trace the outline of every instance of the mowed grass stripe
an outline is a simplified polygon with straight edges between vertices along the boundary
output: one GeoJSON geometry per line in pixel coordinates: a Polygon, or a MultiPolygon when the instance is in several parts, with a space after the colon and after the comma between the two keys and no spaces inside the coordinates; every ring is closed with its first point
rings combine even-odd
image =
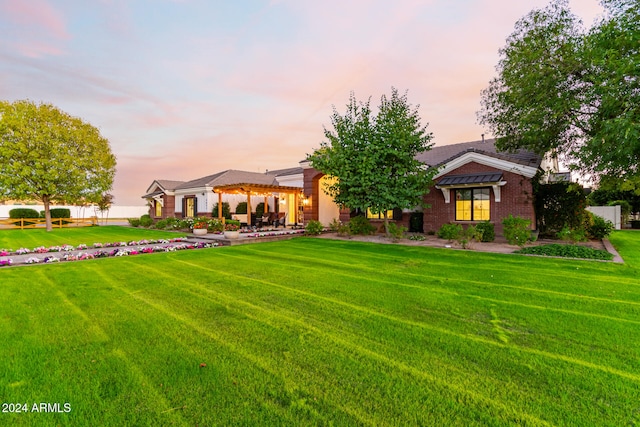
{"type": "MultiPolygon", "coordinates": [[[[283,254],[273,250],[275,257],[283,262],[289,262],[296,260],[307,268],[313,268],[316,264],[323,268],[329,265],[337,269],[346,269],[357,270],[364,275],[375,274],[382,277],[399,273],[405,276],[421,279],[442,279],[444,271],[447,279],[452,282],[469,283],[479,283],[485,285],[497,286],[539,293],[551,293],[557,295],[565,295],[570,298],[579,297],[592,298],[604,301],[609,301],[608,297],[584,295],[590,293],[606,295],[616,288],[601,281],[596,281],[588,275],[579,274],[575,277],[563,276],[562,288],[570,285],[576,289],[576,293],[561,292],[553,289],[533,288],[529,286],[531,278],[526,270],[521,274],[501,265],[499,270],[495,269],[487,269],[483,275],[477,274],[482,263],[475,263],[468,267],[460,264],[460,260],[456,263],[437,265],[426,259],[423,265],[411,267],[415,270],[420,267],[420,273],[409,272],[406,265],[390,265],[372,262],[362,264],[359,259],[349,262],[335,259],[338,255],[337,251],[329,252],[325,258],[318,257],[315,251],[309,251],[310,255],[299,255],[300,251],[283,254]],[[472,279],[464,278],[470,275],[477,276],[472,279]],[[497,282],[497,281],[510,282],[510,284],[497,282]],[[516,284],[521,282],[523,286],[516,284]],[[386,267],[386,271],[381,270],[386,267]]],[[[632,300],[610,299],[615,303],[623,302],[640,305],[640,288],[637,281],[629,283],[634,286],[633,292],[627,290],[625,296],[633,297],[632,300]]],[[[268,250],[256,248],[246,250],[266,256],[270,256],[268,250]]],[[[547,286],[543,280],[544,274],[536,272],[536,281],[542,286],[547,286]]],[[[392,250],[396,250],[407,256],[406,249],[395,245],[392,250]]],[[[556,270],[554,274],[548,276],[556,279],[562,275],[562,270],[556,270]]],[[[499,257],[501,261],[506,255],[495,254],[490,257],[499,257]]],[[[580,267],[569,266],[569,272],[573,273],[573,269],[580,267]]],[[[615,281],[616,286],[625,285],[619,281],[615,281]]],[[[430,248],[420,248],[420,250],[434,250],[430,248]]],[[[388,246],[367,243],[374,246],[388,246]]],[[[354,242],[359,248],[360,242],[354,242]]],[[[482,256],[475,252],[473,255],[482,256]]],[[[279,243],[270,243],[271,246],[279,243]]],[[[469,253],[463,252],[465,256],[469,253]]]]}
{"type": "MultiPolygon", "coordinates": [[[[293,317],[249,303],[238,298],[225,296],[199,285],[192,281],[185,284],[182,288],[172,287],[189,293],[198,298],[207,298],[212,303],[221,305],[234,304],[243,308],[238,310],[238,313],[256,322],[265,324],[277,329],[282,329],[284,323],[292,325],[323,338],[327,341],[321,344],[338,344],[346,349],[388,365],[392,368],[401,370],[411,377],[418,377],[429,382],[432,389],[435,384],[441,388],[447,388],[466,397],[459,397],[455,400],[468,400],[475,405],[492,406],[503,413],[513,421],[534,421],[538,424],[545,425],[541,420],[528,414],[511,410],[499,402],[487,398],[481,394],[472,391],[466,386],[456,386],[450,382],[441,380],[434,375],[386,356],[356,343],[352,340],[345,340],[339,335],[342,331],[337,330],[336,333],[329,333],[324,329],[319,328],[293,317]],[[185,288],[195,287],[202,292],[214,294],[208,297],[185,288]]],[[[250,357],[244,352],[241,356],[258,365],[263,369],[273,373],[270,367],[263,365],[266,361],[250,357]]],[[[146,298],[142,298],[139,292],[131,295],[133,298],[140,299],[158,309],[164,310],[146,298]]],[[[185,264],[210,271],[216,270],[189,263],[185,264]]],[[[266,285],[265,281],[257,279],[249,279],[266,285]]],[[[169,310],[168,314],[177,315],[177,310],[169,310]]],[[[222,339],[218,341],[223,345],[227,345],[226,341],[222,339]]],[[[178,259],[173,260],[177,262],[184,262],[178,259]]],[[[459,382],[464,378],[458,377],[459,382]]],[[[360,413],[360,417],[367,415],[360,413]]],[[[226,276],[234,276],[232,273],[226,276]]],[[[238,350],[234,346],[232,350],[238,350]]],[[[448,369],[454,368],[448,365],[448,369]]]]}
{"type": "MultiPolygon", "coordinates": [[[[621,336],[626,336],[631,337],[637,335],[637,330],[629,328],[617,331],[610,330],[606,330],[602,328],[598,329],[597,324],[584,321],[575,321],[575,319],[566,319],[558,318],[556,322],[566,324],[565,328],[570,329],[570,333],[565,334],[567,338],[571,337],[574,340],[582,335],[582,341],[586,343],[583,351],[572,355],[566,355],[575,360],[585,358],[599,366],[600,359],[607,359],[607,349],[618,348],[618,341],[621,336]],[[599,341],[600,352],[595,352],[590,349],[592,341],[599,341]],[[600,330],[602,333],[598,335],[594,335],[594,331],[600,330]]],[[[554,337],[554,329],[546,330],[550,334],[549,338],[542,336],[542,342],[536,344],[532,343],[522,343],[520,344],[531,346],[543,346],[552,344],[558,353],[565,353],[564,346],[553,344],[559,337],[554,337]]],[[[617,362],[621,368],[626,369],[629,364],[628,360],[624,359],[617,362]]],[[[260,263],[266,262],[264,257],[260,257],[260,263]]],[[[380,300],[384,299],[384,294],[381,293],[380,300]]],[[[532,320],[536,322],[537,318],[533,315],[532,320]]],[[[547,322],[553,324],[553,318],[547,322]]],[[[361,290],[366,292],[366,285],[361,290]]],[[[595,309],[600,310],[602,307],[597,307],[595,309]]],[[[361,295],[362,291],[356,294],[361,295]]],[[[486,312],[490,312],[487,307],[486,312]]],[[[608,308],[613,309],[610,305],[608,308]]],[[[344,294],[340,295],[344,298],[344,294]]],[[[615,307],[619,310],[619,306],[615,307]]]]}
{"type": "MultiPolygon", "coordinates": [[[[470,283],[450,283],[445,274],[436,285],[462,293],[438,292],[414,286],[424,279],[404,275],[404,270],[417,275],[426,268],[420,256],[407,252],[405,265],[392,272],[393,262],[380,264],[387,276],[351,270],[348,275],[374,278],[370,281],[337,276],[333,272],[345,269],[319,264],[307,269],[299,259],[289,262],[244,251],[241,246],[219,249],[2,270],[0,294],[17,302],[16,306],[0,308],[1,358],[9,361],[0,386],[3,395],[23,397],[38,387],[37,397],[58,396],[63,389],[76,396],[74,417],[40,418],[48,425],[212,425],[219,424],[320,425],[508,425],[624,425],[637,423],[638,381],[588,367],[518,350],[522,346],[636,374],[637,334],[635,324],[529,307],[533,305],[632,318],[635,307],[614,304],[522,292],[473,284],[476,276],[458,273],[470,283]],[[37,271],[46,273],[68,301],[102,329],[109,341],[98,340],[94,333],[82,336],[88,321],[55,294],[50,299],[37,271]],[[159,305],[260,360],[269,367],[268,371],[146,302],[159,305]],[[406,320],[495,342],[490,345],[408,324],[406,320]],[[116,416],[118,406],[130,399],[135,407],[116,416]],[[32,367],[45,360],[54,374],[32,367]],[[406,321],[398,322],[369,313],[380,312],[406,321]],[[55,387],[42,387],[53,377],[62,379],[55,387]],[[334,301],[346,301],[367,310],[357,310],[334,301]],[[66,378],[58,373],[76,370],[78,374],[66,378]],[[40,337],[59,329],[41,345],[40,337]],[[133,368],[117,357],[123,353],[133,368]],[[19,332],[32,330],[30,340],[19,332]],[[490,299],[507,300],[518,304],[499,303],[490,299]],[[283,284],[286,289],[273,287],[267,283],[283,284]],[[175,420],[164,415],[178,411],[175,420]],[[36,332],[44,320],[48,328],[36,332]],[[242,254],[242,260],[224,254],[242,254]],[[206,361],[206,369],[195,366],[206,361]]],[[[279,243],[268,248],[276,255],[286,246],[279,243]]],[[[18,425],[34,424],[34,418],[22,418],[18,425]]],[[[617,290],[623,294],[630,288],[622,284],[617,290]]],[[[535,275],[537,261],[526,274],[535,275]]],[[[395,249],[382,251],[391,254],[404,253],[395,249]]],[[[329,252],[333,245],[322,243],[329,252]]]]}
{"type": "Polygon", "coordinates": [[[107,243],[136,240],[167,239],[185,236],[185,233],[116,226],[101,226],[97,227],[87,227],[55,229],[50,233],[43,229],[11,230],[0,230],[0,249],[11,249],[16,250],[22,247],[30,249],[41,246],[48,247],[67,244],[75,246],[81,244],[85,244],[90,247],[95,243],[107,243]]]}
{"type": "Polygon", "coordinates": [[[575,360],[574,359],[574,361],[575,361],[575,360]]]}
{"type": "MultiPolygon", "coordinates": [[[[371,273],[372,269],[366,269],[350,264],[343,268],[333,268],[331,275],[338,277],[344,277],[352,280],[351,286],[358,287],[362,289],[367,288],[366,284],[378,282],[390,288],[395,294],[398,287],[418,289],[463,297],[475,297],[482,298],[489,290],[497,288],[501,289],[499,295],[505,298],[504,288],[513,291],[512,297],[520,300],[523,296],[522,291],[531,291],[529,298],[535,302],[539,299],[536,294],[549,294],[563,297],[566,301],[555,301],[557,305],[575,304],[585,308],[585,299],[595,304],[587,311],[572,310],[574,314],[582,313],[587,316],[613,309],[617,314],[621,314],[620,304],[627,304],[631,306],[628,311],[629,319],[620,318],[624,320],[637,319],[640,302],[585,296],[585,295],[527,288],[477,280],[454,279],[444,280],[439,276],[432,274],[425,274],[406,272],[380,272],[374,277],[365,273],[371,273]],[[398,277],[405,278],[408,276],[415,280],[398,281],[398,277]],[[355,271],[350,274],[345,271],[355,271]]],[[[324,263],[318,260],[312,265],[305,264],[303,259],[297,259],[295,265],[291,265],[291,268],[299,269],[298,278],[308,274],[312,276],[317,272],[326,270],[324,263]]],[[[260,264],[283,265],[284,259],[275,259],[266,255],[260,257],[260,264]]],[[[229,251],[220,252],[220,256],[229,256],[248,262],[254,262],[254,258],[237,254],[229,251]]],[[[548,304],[551,302],[550,298],[544,297],[539,302],[548,304]]],[[[328,266],[335,267],[333,261],[325,261],[328,266]]]]}
{"type": "MultiPolygon", "coordinates": [[[[554,258],[543,258],[512,254],[498,254],[440,248],[381,244],[364,242],[335,240],[337,248],[328,249],[316,245],[311,252],[300,250],[311,240],[320,246],[325,239],[297,238],[281,253],[298,257],[302,253],[310,253],[314,257],[321,258],[325,256],[332,257],[339,253],[342,259],[352,259],[357,262],[366,262],[375,267],[382,265],[381,261],[395,261],[397,266],[404,268],[420,268],[427,265],[438,271],[450,269],[453,274],[468,262],[473,265],[473,270],[479,275],[494,276],[501,279],[509,278],[513,269],[529,270],[534,266],[540,265],[545,267],[535,271],[541,285],[544,285],[546,280],[553,283],[558,276],[564,273],[569,273],[576,278],[572,284],[583,285],[585,280],[590,283],[594,275],[602,278],[605,271],[611,272],[604,278],[615,279],[615,283],[639,286],[636,273],[631,272],[623,265],[597,261],[554,258]],[[496,268],[495,260],[499,260],[499,268],[496,268]],[[389,254],[390,249],[397,253],[393,255],[389,254]],[[412,261],[407,265],[407,257],[412,261]]],[[[262,246],[253,248],[257,251],[268,252],[268,248],[262,246]]]]}
{"type": "MultiPolygon", "coordinates": [[[[477,336],[472,336],[465,334],[461,334],[451,330],[432,326],[421,322],[417,322],[395,316],[370,309],[366,307],[315,294],[311,292],[298,289],[260,279],[243,276],[238,274],[230,273],[194,263],[188,263],[184,261],[178,260],[180,262],[184,262],[195,267],[229,277],[242,277],[246,280],[254,281],[265,285],[314,298],[318,298],[333,304],[341,305],[350,309],[360,311],[366,314],[387,320],[434,331],[443,334],[449,335],[484,344],[501,347],[505,345],[501,342],[492,340],[477,336]]],[[[640,380],[640,375],[613,368],[609,366],[591,362],[573,357],[529,348],[509,346],[521,352],[534,354],[561,361],[574,364],[637,381],[640,380]]]]}
{"type": "MultiPolygon", "coordinates": [[[[278,371],[270,359],[245,350],[242,346],[220,333],[216,333],[215,329],[207,329],[202,319],[196,319],[183,314],[187,309],[185,305],[175,308],[170,304],[178,299],[169,299],[155,298],[144,289],[140,289],[133,291],[102,273],[98,273],[104,280],[136,302],[141,302],[150,308],[174,319],[200,336],[212,341],[225,348],[232,356],[227,356],[246,361],[246,365],[256,367],[276,380],[280,379],[283,373],[278,371]]],[[[189,278],[193,278],[192,272],[185,273],[172,270],[170,274],[166,271],[159,271],[151,267],[146,267],[148,271],[167,279],[162,290],[169,288],[189,294],[194,295],[194,293],[184,288],[194,285],[180,281],[189,278]],[[171,283],[186,283],[181,286],[171,285],[171,283]]],[[[333,403],[337,411],[342,411],[350,417],[354,417],[361,422],[366,422],[367,414],[333,403]]],[[[221,301],[207,297],[208,302],[226,308],[229,302],[234,302],[225,296],[221,301]]],[[[264,397],[256,393],[257,389],[253,388],[245,388],[244,396],[252,396],[258,402],[264,397]]],[[[137,270],[146,268],[135,261],[122,261],[131,265],[137,270]]],[[[245,313],[241,314],[260,323],[264,322],[245,313]]],[[[207,355],[203,353],[202,358],[208,359],[207,355]]],[[[287,414],[279,414],[283,417],[287,414]]]]}
{"type": "MultiPolygon", "coordinates": [[[[187,418],[204,411],[203,404],[207,405],[207,411],[214,410],[218,414],[242,410],[242,405],[238,406],[239,401],[253,397],[252,401],[269,405],[260,393],[267,386],[274,390],[280,387],[281,380],[266,369],[266,365],[259,363],[258,359],[251,357],[246,364],[241,360],[251,355],[232,343],[223,339],[197,320],[171,309],[169,301],[156,301],[145,297],[145,289],[130,290],[125,286],[135,284],[135,279],[127,283],[114,279],[99,269],[103,263],[93,263],[92,277],[99,277],[106,286],[100,286],[100,291],[113,295],[114,290],[126,297],[115,298],[116,306],[128,311],[127,318],[139,318],[138,325],[143,325],[146,334],[139,337],[132,331],[123,332],[136,343],[128,347],[126,351],[130,358],[141,360],[145,366],[163,366],[160,370],[156,368],[154,384],[168,383],[179,378],[186,386],[182,392],[172,393],[174,406],[161,411],[162,407],[155,409],[156,405],[148,405],[144,410],[159,417],[166,411],[178,410],[182,413],[191,414],[187,418]],[[189,378],[194,378],[192,372],[207,372],[217,367],[234,372],[243,371],[242,377],[249,376],[260,383],[261,387],[256,387],[254,383],[246,384],[226,378],[227,386],[233,389],[236,402],[231,404],[223,399],[221,404],[224,408],[217,406],[211,407],[211,403],[187,401],[182,397],[199,392],[189,378]],[[167,337],[172,340],[171,345],[164,345],[159,354],[154,355],[145,350],[149,344],[155,340],[165,341],[167,337]],[[185,362],[179,359],[188,360],[188,372],[173,376],[171,370],[165,371],[164,362],[171,361],[184,369],[185,362]],[[186,341],[187,346],[198,349],[203,347],[208,350],[195,352],[185,351],[180,342],[186,341]],[[198,367],[201,361],[206,361],[208,366],[203,370],[198,367]],[[176,354],[175,345],[181,347],[176,354]],[[190,333],[186,333],[185,326],[190,333]]],[[[271,418],[282,421],[290,418],[290,414],[270,405],[271,409],[265,413],[260,407],[255,408],[255,423],[262,422],[271,418]]],[[[212,394],[205,384],[200,384],[203,393],[212,394]]],[[[169,274],[164,274],[170,283],[176,276],[169,274]]],[[[300,421],[299,417],[293,417],[290,422],[295,425],[300,421]]],[[[346,419],[337,415],[336,419],[346,419]]],[[[120,264],[128,262],[122,259],[120,264]]],[[[114,330],[112,334],[116,335],[118,331],[114,330]]],[[[113,311],[111,305],[109,313],[113,311]]]]}

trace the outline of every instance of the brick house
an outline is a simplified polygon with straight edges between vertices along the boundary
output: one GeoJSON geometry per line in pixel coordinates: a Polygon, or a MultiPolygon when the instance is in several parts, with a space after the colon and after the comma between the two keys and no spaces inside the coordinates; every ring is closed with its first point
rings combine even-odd
{"type": "MultiPolygon", "coordinates": [[[[502,219],[511,215],[529,218],[534,228],[536,223],[533,201],[533,191],[532,180],[540,170],[557,171],[557,162],[549,162],[534,153],[524,150],[513,153],[498,152],[493,139],[484,140],[435,147],[418,155],[417,159],[429,167],[439,169],[434,179],[435,186],[425,193],[424,200],[430,207],[423,209],[405,210],[393,209],[387,215],[399,224],[415,228],[416,218],[422,222],[421,229],[412,230],[426,232],[437,231],[442,225],[451,222],[466,225],[488,220],[493,223],[497,234],[502,234],[502,219]]],[[[350,211],[346,209],[340,210],[322,190],[322,184],[328,179],[323,173],[313,168],[306,162],[302,162],[305,195],[307,199],[304,209],[305,222],[315,218],[326,225],[335,218],[345,222],[349,220],[350,211]]],[[[375,224],[383,220],[367,211],[368,218],[375,224]]]]}
{"type": "Polygon", "coordinates": [[[149,207],[149,215],[155,219],[164,219],[175,215],[175,194],[176,188],[184,183],[183,181],[167,180],[154,180],[147,190],[146,194],[142,197],[147,200],[149,207]]]}

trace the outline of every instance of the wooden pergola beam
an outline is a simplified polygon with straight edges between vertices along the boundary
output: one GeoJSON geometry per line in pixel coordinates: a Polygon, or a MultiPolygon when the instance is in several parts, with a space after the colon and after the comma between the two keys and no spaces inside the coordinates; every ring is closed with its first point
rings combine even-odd
{"type": "MultiPolygon", "coordinates": [[[[219,218],[222,218],[222,194],[245,194],[247,197],[247,223],[250,227],[252,225],[251,214],[252,209],[251,204],[251,195],[264,195],[265,199],[265,212],[268,212],[268,208],[267,197],[273,196],[273,193],[293,194],[295,195],[296,211],[297,213],[297,204],[300,196],[302,195],[303,189],[299,187],[249,183],[239,183],[235,184],[227,184],[213,187],[213,191],[219,195],[219,207],[218,212],[219,218]]],[[[297,224],[298,220],[296,217],[295,221],[297,224]]]]}

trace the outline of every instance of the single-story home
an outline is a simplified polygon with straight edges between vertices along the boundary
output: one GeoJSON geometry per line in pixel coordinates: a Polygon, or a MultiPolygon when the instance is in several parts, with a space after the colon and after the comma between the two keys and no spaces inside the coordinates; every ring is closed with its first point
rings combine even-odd
{"type": "MultiPolygon", "coordinates": [[[[422,219],[421,232],[437,231],[445,223],[474,224],[487,220],[494,223],[497,234],[502,234],[502,220],[510,215],[523,217],[531,220],[532,227],[535,228],[536,220],[533,204],[533,188],[532,181],[539,171],[558,172],[558,161],[546,159],[529,151],[521,150],[514,153],[501,152],[496,149],[495,139],[484,139],[477,141],[437,146],[416,156],[427,166],[439,170],[434,178],[435,186],[425,190],[424,201],[430,208],[407,210],[393,209],[392,219],[408,228],[416,223],[415,218],[422,219]]],[[[334,219],[348,222],[351,212],[347,209],[340,209],[321,189],[329,178],[306,162],[302,162],[306,203],[304,207],[304,221],[315,219],[326,225],[334,219]]],[[[373,223],[382,222],[381,215],[366,213],[373,223]]]]}
{"type": "MultiPolygon", "coordinates": [[[[302,221],[299,209],[302,192],[302,168],[296,167],[259,173],[237,170],[227,170],[189,181],[181,181],[158,179],[153,181],[143,197],[149,203],[149,215],[156,220],[172,217],[184,218],[193,217],[218,217],[219,214],[212,211],[218,202],[220,207],[224,202],[228,202],[233,213],[239,202],[247,202],[247,211],[254,212],[258,203],[265,203],[265,212],[277,212],[285,216],[286,224],[296,224],[302,221]]],[[[240,213],[238,217],[243,223],[251,223],[251,217],[240,213]]]]}
{"type": "MultiPolygon", "coordinates": [[[[534,229],[536,222],[533,200],[533,179],[538,179],[540,171],[547,172],[547,176],[559,176],[557,160],[544,158],[524,149],[513,153],[497,151],[494,139],[484,139],[476,141],[437,146],[416,156],[427,167],[437,169],[432,188],[425,189],[424,201],[429,207],[425,208],[389,210],[388,217],[414,231],[435,232],[446,223],[473,224],[484,221],[493,222],[497,234],[502,234],[502,220],[510,215],[519,216],[530,220],[534,229]]],[[[158,219],[169,217],[219,216],[212,210],[217,202],[229,202],[232,212],[240,201],[247,201],[249,211],[255,212],[256,203],[265,202],[266,211],[286,213],[288,224],[301,224],[315,219],[328,226],[335,219],[346,223],[354,213],[347,209],[340,209],[322,189],[331,178],[315,169],[305,160],[297,167],[259,173],[235,170],[227,170],[190,181],[154,180],[143,197],[149,201],[151,218],[158,219]]],[[[382,223],[382,215],[365,212],[373,223],[382,223]]]]}

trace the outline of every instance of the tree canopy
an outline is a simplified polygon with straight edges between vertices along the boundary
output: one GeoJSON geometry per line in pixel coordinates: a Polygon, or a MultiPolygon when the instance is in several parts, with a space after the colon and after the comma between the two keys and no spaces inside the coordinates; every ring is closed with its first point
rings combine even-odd
{"type": "Polygon", "coordinates": [[[482,93],[481,110],[478,114],[480,123],[486,125],[497,138],[497,147],[506,150],[528,148],[540,154],[554,152],[572,168],[594,176],[613,175],[627,177],[640,175],[640,4],[635,0],[602,0],[607,14],[589,29],[584,29],[581,22],[569,9],[567,0],[554,0],[546,8],[534,10],[517,22],[513,33],[508,37],[506,46],[500,50],[501,58],[497,66],[498,75],[482,93]]]}
{"type": "Polygon", "coordinates": [[[426,131],[427,125],[421,126],[417,105],[414,109],[408,102],[407,94],[401,95],[392,87],[391,97],[382,96],[377,114],[372,113],[369,99],[365,102],[358,102],[352,92],[343,116],[334,107],[331,119],[333,130],[325,128],[324,133],[327,139],[308,159],[314,168],[336,179],[324,190],[341,207],[364,210],[369,209],[373,213],[383,213],[387,225],[387,210],[398,208],[412,208],[423,204],[422,198],[430,186],[435,171],[426,169],[415,157],[418,153],[431,149],[432,134],[426,131]]]}
{"type": "Polygon", "coordinates": [[[0,171],[0,197],[22,200],[33,199],[40,201],[44,204],[48,230],[52,230],[49,208],[51,202],[73,203],[96,202],[100,201],[104,193],[111,189],[115,172],[116,160],[109,143],[96,128],[78,118],[69,115],[50,104],[36,104],[26,99],[11,103],[0,100],[0,163],[3,167],[0,171]]]}

